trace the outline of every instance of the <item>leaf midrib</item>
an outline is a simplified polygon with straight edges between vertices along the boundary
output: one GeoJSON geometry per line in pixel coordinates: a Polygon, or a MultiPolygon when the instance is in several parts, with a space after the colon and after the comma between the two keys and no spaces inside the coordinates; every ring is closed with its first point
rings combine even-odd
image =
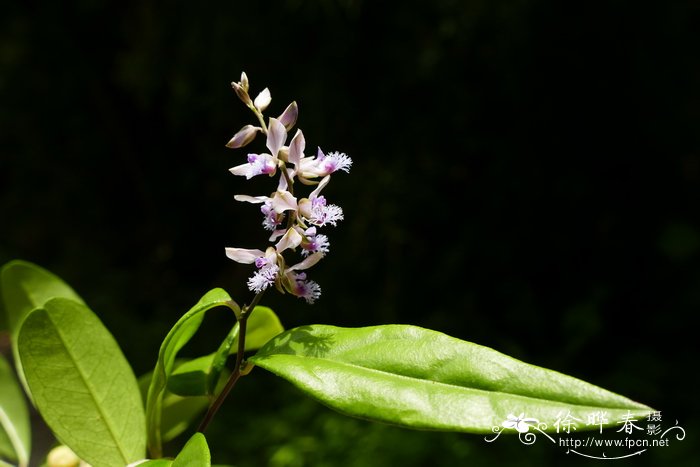
{"type": "Polygon", "coordinates": [[[128,463],[129,461],[124,449],[116,436],[109,419],[100,405],[97,401],[96,394],[93,387],[89,384],[81,367],[78,363],[66,342],[63,335],[61,334],[60,329],[53,320],[50,313],[46,309],[42,308],[52,324],[55,331],[62,343],[64,348],[72,361],[91,397],[91,398],[107,428],[124,462],[128,463]]]}
{"type": "Polygon", "coordinates": [[[259,359],[254,356],[249,360],[254,364],[265,367],[256,363],[266,358],[273,358],[277,356],[285,356],[324,362],[330,362],[343,365],[349,367],[402,379],[413,381],[420,381],[436,385],[444,386],[461,390],[465,390],[472,391],[486,395],[501,394],[519,397],[534,400],[548,402],[555,402],[585,408],[604,408],[614,410],[634,409],[635,410],[645,410],[641,407],[598,405],[589,405],[555,399],[548,399],[530,396],[511,392],[490,390],[468,387],[421,378],[408,376],[400,374],[368,367],[345,361],[297,354],[274,354],[270,355],[262,356],[259,359]]]}

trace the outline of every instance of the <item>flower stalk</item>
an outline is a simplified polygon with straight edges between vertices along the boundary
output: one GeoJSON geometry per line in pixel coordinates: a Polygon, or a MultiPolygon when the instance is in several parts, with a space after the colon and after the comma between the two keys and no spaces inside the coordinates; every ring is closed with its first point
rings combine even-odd
{"type": "Polygon", "coordinates": [[[225,386],[210,406],[197,431],[203,433],[206,429],[220,408],[226,398],[241,376],[249,372],[242,369],[246,367],[244,357],[245,346],[248,318],[261,299],[264,291],[256,295],[249,305],[244,306],[237,318],[239,329],[238,344],[235,364],[232,372],[225,386]]]}

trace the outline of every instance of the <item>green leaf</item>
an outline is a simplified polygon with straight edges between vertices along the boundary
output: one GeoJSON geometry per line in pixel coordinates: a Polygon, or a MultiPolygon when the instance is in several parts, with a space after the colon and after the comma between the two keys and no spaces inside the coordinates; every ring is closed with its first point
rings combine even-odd
{"type": "MultiPolygon", "coordinates": [[[[256,306],[248,319],[245,346],[246,351],[256,350],[262,347],[273,338],[283,332],[284,328],[279,319],[272,309],[262,306],[256,306]]],[[[231,354],[235,354],[239,340],[235,339],[231,354]]]]}
{"type": "Polygon", "coordinates": [[[158,459],[156,460],[149,460],[146,462],[139,464],[138,463],[138,467],[168,467],[172,466],[173,462],[172,460],[166,459],[158,459]]]}
{"type": "Polygon", "coordinates": [[[190,467],[194,466],[201,467],[211,467],[211,459],[209,449],[205,437],[202,433],[195,433],[188,441],[173,462],[172,467],[190,467]]]}
{"type": "Polygon", "coordinates": [[[80,303],[85,303],[71,287],[54,274],[32,263],[20,260],[14,260],[5,264],[0,271],[0,293],[2,297],[8,328],[11,334],[12,349],[18,376],[26,390],[26,385],[17,348],[17,336],[21,324],[27,315],[33,310],[41,307],[49,300],[56,297],[68,298],[80,303]]]}
{"type": "MultiPolygon", "coordinates": [[[[205,394],[209,395],[214,394],[215,388],[221,374],[224,370],[227,361],[232,349],[236,353],[240,325],[237,321],[221,344],[216,352],[204,358],[210,358],[208,367],[203,369],[204,388],[205,394]]],[[[206,359],[201,362],[206,364],[206,359]]]]}
{"type": "Polygon", "coordinates": [[[211,354],[205,356],[193,359],[185,362],[177,366],[170,375],[167,382],[167,389],[173,393],[182,396],[209,396],[211,392],[208,387],[208,383],[209,373],[215,354],[211,354]]]}
{"type": "Polygon", "coordinates": [[[28,262],[19,260],[14,260],[5,264],[0,271],[0,288],[7,316],[8,327],[15,335],[24,317],[33,309],[41,307],[50,299],[56,297],[65,297],[83,304],[83,301],[71,287],[54,274],[38,266],[28,262]]]}
{"type": "MultiPolygon", "coordinates": [[[[209,398],[205,396],[193,397],[182,397],[165,390],[163,397],[162,404],[161,425],[162,441],[167,442],[175,438],[187,429],[194,420],[208,408],[210,402],[209,398]]],[[[138,378],[138,382],[144,404],[146,403],[147,394],[150,384],[152,376],[152,371],[138,378]]]]}
{"type": "Polygon", "coordinates": [[[162,439],[161,431],[163,399],[168,379],[173,370],[176,356],[179,351],[191,338],[195,334],[202,322],[205,312],[215,307],[226,306],[236,312],[237,307],[230,297],[223,289],[218,288],[210,291],[201,298],[199,302],[180,318],[170,331],[162,343],[147,396],[146,413],[148,446],[149,452],[153,457],[162,457],[162,439]]]}
{"type": "Polygon", "coordinates": [[[26,403],[21,389],[10,365],[1,354],[0,357],[0,456],[18,462],[20,466],[27,466],[31,445],[30,421],[26,403]]]}
{"type": "Polygon", "coordinates": [[[574,423],[578,429],[595,428],[585,425],[588,414],[600,410],[606,411],[612,426],[630,411],[635,416],[647,415],[651,408],[572,377],[525,363],[488,348],[453,338],[441,333],[413,326],[393,325],[352,329],[318,325],[295,328],[276,337],[249,360],[291,382],[307,394],[339,412],[353,416],[412,428],[479,433],[489,433],[513,414],[535,418],[548,425],[548,430],[552,431],[554,422],[568,412],[582,421],[574,423]]]}
{"type": "MultiPolygon", "coordinates": [[[[176,394],[184,396],[191,396],[212,395],[216,393],[216,387],[221,378],[221,374],[224,369],[229,355],[236,353],[238,345],[239,324],[236,323],[215,353],[185,362],[174,370],[168,380],[168,389],[176,394]]],[[[253,311],[247,321],[247,336],[245,346],[246,351],[256,350],[264,345],[272,338],[284,331],[278,317],[270,308],[258,306],[253,311]]]]}
{"type": "Polygon", "coordinates": [[[69,447],[82,459],[96,466],[121,466],[145,457],[145,418],[136,380],[130,367],[114,339],[97,317],[85,305],[66,298],[54,298],[29,314],[19,330],[18,347],[26,378],[37,408],[58,439],[69,447]]]}

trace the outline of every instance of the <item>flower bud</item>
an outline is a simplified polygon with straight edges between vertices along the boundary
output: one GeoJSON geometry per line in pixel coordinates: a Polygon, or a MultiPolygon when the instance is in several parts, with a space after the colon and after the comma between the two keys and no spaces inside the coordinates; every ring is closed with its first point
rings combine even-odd
{"type": "Polygon", "coordinates": [[[285,127],[289,131],[295,124],[297,120],[298,114],[298,107],[296,101],[292,102],[278,118],[278,119],[285,127]]]}
{"type": "Polygon", "coordinates": [[[248,93],[246,89],[240,84],[236,82],[232,82],[231,85],[239,98],[242,102],[248,106],[252,105],[252,102],[248,93]]]}
{"type": "Polygon", "coordinates": [[[239,83],[243,89],[243,91],[244,89],[247,93],[249,89],[249,83],[248,78],[245,72],[242,72],[241,74],[241,78],[239,83]]]}
{"type": "Polygon", "coordinates": [[[68,446],[62,445],[51,450],[47,456],[46,463],[47,467],[78,467],[82,461],[80,459],[68,446]]]}
{"type": "Polygon", "coordinates": [[[260,127],[256,127],[252,125],[246,125],[234,135],[231,139],[225,146],[233,149],[243,147],[247,145],[254,140],[257,134],[261,129],[260,127]]]}
{"type": "Polygon", "coordinates": [[[270,89],[266,88],[258,94],[254,101],[254,105],[258,110],[262,112],[267,108],[271,101],[271,95],[269,90],[270,89]]]}

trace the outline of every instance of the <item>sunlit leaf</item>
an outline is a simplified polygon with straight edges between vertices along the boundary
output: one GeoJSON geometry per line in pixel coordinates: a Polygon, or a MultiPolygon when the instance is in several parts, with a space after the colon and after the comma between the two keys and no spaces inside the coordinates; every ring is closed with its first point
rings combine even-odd
{"type": "Polygon", "coordinates": [[[195,433],[188,441],[173,462],[172,467],[211,467],[211,459],[209,449],[205,437],[202,433],[195,433]]]}
{"type": "Polygon", "coordinates": [[[83,304],[83,301],[72,288],[57,276],[50,272],[32,263],[20,260],[14,260],[5,264],[0,271],[0,293],[2,297],[7,325],[10,332],[13,354],[18,375],[22,384],[26,386],[17,349],[17,336],[20,325],[24,319],[33,309],[42,307],[49,300],[56,297],[64,297],[83,304]]]}
{"type": "MultiPolygon", "coordinates": [[[[277,315],[270,308],[262,306],[256,306],[248,319],[245,346],[246,351],[256,350],[262,347],[273,338],[283,332],[284,328],[281,323],[277,315]]],[[[236,339],[231,349],[231,353],[236,353],[238,340],[236,339]]]]}
{"type": "Polygon", "coordinates": [[[114,339],[97,317],[84,304],[65,298],[55,298],[46,302],[43,307],[30,312],[20,329],[18,337],[18,347],[27,382],[35,403],[47,424],[61,442],[69,447],[82,459],[96,466],[122,466],[145,457],[145,418],[136,380],[129,365],[114,339]]]}
{"type": "Polygon", "coordinates": [[[34,264],[19,260],[14,260],[5,264],[0,271],[0,287],[10,330],[16,333],[18,326],[26,315],[34,309],[40,307],[50,299],[56,297],[65,297],[81,303],[84,302],[71,287],[54,274],[34,264]]]}
{"type": "Polygon", "coordinates": [[[304,392],[332,408],[348,415],[419,429],[489,433],[514,414],[537,419],[553,430],[555,421],[568,412],[581,422],[574,422],[578,429],[593,428],[585,426],[587,415],[600,410],[607,411],[611,426],[630,412],[636,416],[647,415],[651,408],[570,376],[524,363],[491,349],[453,338],[441,333],[413,326],[393,325],[351,329],[319,325],[295,328],[278,336],[261,349],[250,361],[290,381],[304,392]]]}
{"type": "Polygon", "coordinates": [[[175,358],[180,349],[189,341],[199,328],[204,317],[204,313],[209,310],[221,306],[225,306],[236,311],[236,306],[231,300],[230,296],[222,289],[217,288],[210,291],[201,298],[199,302],[180,318],[170,331],[162,343],[147,396],[146,415],[149,454],[154,457],[162,457],[162,413],[163,397],[166,390],[167,381],[174,367],[175,358]]]}
{"type": "Polygon", "coordinates": [[[172,466],[173,462],[172,460],[166,459],[159,459],[155,460],[149,460],[145,462],[138,464],[138,467],[168,467],[172,466]]]}

